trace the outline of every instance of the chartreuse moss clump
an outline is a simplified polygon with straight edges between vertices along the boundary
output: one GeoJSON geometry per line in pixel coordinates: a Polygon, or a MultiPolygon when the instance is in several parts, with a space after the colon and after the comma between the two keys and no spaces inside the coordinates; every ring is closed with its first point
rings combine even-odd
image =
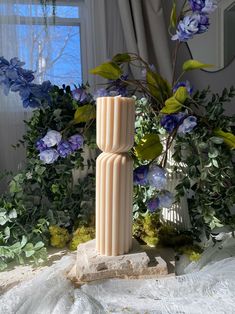
{"type": "Polygon", "coordinates": [[[68,242],[70,238],[69,234],[67,230],[67,229],[55,225],[51,225],[49,228],[50,236],[50,243],[52,247],[60,248],[64,248],[68,242]]]}
{"type": "Polygon", "coordinates": [[[189,246],[186,246],[179,248],[178,252],[179,254],[183,254],[187,255],[190,261],[198,261],[201,257],[201,253],[203,252],[202,248],[197,245],[193,245],[189,246]]]}
{"type": "Polygon", "coordinates": [[[190,234],[177,231],[174,227],[169,225],[163,224],[160,220],[159,213],[148,213],[146,214],[142,214],[134,221],[133,226],[133,236],[138,239],[144,242],[150,246],[155,246],[159,245],[172,247],[178,251],[178,248],[184,247],[187,245],[193,245],[193,239],[190,234]]]}
{"type": "Polygon", "coordinates": [[[76,250],[78,245],[82,243],[86,242],[95,238],[95,228],[93,227],[87,227],[83,226],[79,228],[73,233],[73,234],[72,238],[69,244],[69,249],[73,251],[74,250],[76,250]]]}

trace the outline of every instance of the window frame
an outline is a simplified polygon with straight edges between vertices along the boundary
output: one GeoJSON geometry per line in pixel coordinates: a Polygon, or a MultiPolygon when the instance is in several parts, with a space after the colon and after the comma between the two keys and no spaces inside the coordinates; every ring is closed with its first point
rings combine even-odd
{"type": "MultiPolygon", "coordinates": [[[[88,64],[87,53],[88,50],[86,37],[87,31],[87,20],[84,16],[84,11],[83,13],[85,7],[84,0],[68,0],[70,1],[62,0],[56,0],[56,6],[78,7],[80,13],[78,18],[55,17],[51,16],[47,18],[47,25],[51,26],[55,25],[62,26],[78,26],[80,31],[80,44],[81,66],[81,72],[82,82],[88,82],[88,72],[89,68],[88,64]]],[[[19,15],[12,15],[13,20],[14,24],[29,25],[45,25],[45,17],[33,17],[35,16],[30,17],[19,15]]],[[[13,0],[6,0],[7,3],[11,2],[15,4],[36,4],[41,5],[40,0],[18,0],[17,2],[13,0]]],[[[9,16],[1,16],[1,23],[9,23],[9,16]]]]}

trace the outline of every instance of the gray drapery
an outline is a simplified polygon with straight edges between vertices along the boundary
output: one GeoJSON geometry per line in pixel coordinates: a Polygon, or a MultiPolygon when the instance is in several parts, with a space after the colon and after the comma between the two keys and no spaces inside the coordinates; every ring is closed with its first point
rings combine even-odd
{"type": "Polygon", "coordinates": [[[170,81],[172,76],[171,54],[168,40],[169,36],[167,32],[167,24],[165,20],[162,2],[161,0],[118,0],[119,10],[123,28],[123,32],[128,53],[129,52],[133,52],[138,54],[145,60],[157,66],[161,75],[170,81]]]}

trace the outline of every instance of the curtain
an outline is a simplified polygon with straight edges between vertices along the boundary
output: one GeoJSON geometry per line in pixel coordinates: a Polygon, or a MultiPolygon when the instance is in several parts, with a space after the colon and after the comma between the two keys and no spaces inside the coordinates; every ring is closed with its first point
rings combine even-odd
{"type": "MultiPolygon", "coordinates": [[[[163,6],[161,0],[118,0],[119,11],[122,23],[123,32],[128,53],[129,52],[133,52],[139,54],[144,59],[150,63],[157,65],[161,75],[170,81],[172,76],[171,54],[169,46],[167,28],[164,16],[163,6]]],[[[132,73],[136,76],[139,73],[132,73]]]]}
{"type": "MultiPolygon", "coordinates": [[[[0,143],[1,147],[0,160],[0,173],[3,173],[5,170],[14,172],[21,168],[25,155],[23,148],[15,149],[11,146],[17,143],[22,136],[25,130],[24,125],[22,121],[26,118],[26,113],[23,109],[21,101],[18,95],[11,93],[7,97],[3,92],[1,87],[0,90],[0,143]]],[[[4,1],[0,0],[0,13],[1,17],[0,22],[0,55],[8,59],[19,56],[19,42],[16,29],[15,24],[20,22],[14,15],[14,4],[10,1],[4,1]]],[[[2,191],[6,185],[6,181],[4,180],[0,182],[0,191],[2,191]]]]}
{"type": "MultiPolygon", "coordinates": [[[[22,61],[26,62],[25,68],[31,70],[35,71],[36,82],[40,83],[47,79],[48,73],[53,74],[53,68],[48,68],[51,47],[50,42],[52,30],[46,27],[48,21],[46,21],[48,12],[43,11],[40,1],[29,0],[25,1],[21,0],[0,0],[0,56],[4,56],[7,60],[16,57],[22,61]],[[41,17],[45,14],[45,24],[35,26],[35,17],[41,17]]],[[[24,167],[25,153],[25,149],[21,146],[15,149],[11,146],[19,142],[26,130],[23,120],[29,119],[31,112],[30,108],[24,109],[20,97],[15,93],[11,92],[6,96],[3,92],[2,86],[0,86],[0,143],[1,147],[0,160],[0,174],[6,170],[15,173],[19,170],[24,167]]],[[[0,192],[3,192],[6,187],[6,179],[0,182],[0,192]]]]}

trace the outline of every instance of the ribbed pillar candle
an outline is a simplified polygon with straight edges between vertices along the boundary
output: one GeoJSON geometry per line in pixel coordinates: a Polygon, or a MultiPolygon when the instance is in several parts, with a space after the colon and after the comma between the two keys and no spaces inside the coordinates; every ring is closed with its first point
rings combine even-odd
{"type": "Polygon", "coordinates": [[[127,152],[133,146],[134,138],[135,104],[133,99],[119,96],[114,97],[101,97],[97,99],[97,145],[103,151],[97,159],[96,166],[96,246],[97,250],[101,255],[114,256],[128,253],[131,248],[132,242],[132,202],[133,198],[132,194],[133,186],[133,161],[127,152]]]}

